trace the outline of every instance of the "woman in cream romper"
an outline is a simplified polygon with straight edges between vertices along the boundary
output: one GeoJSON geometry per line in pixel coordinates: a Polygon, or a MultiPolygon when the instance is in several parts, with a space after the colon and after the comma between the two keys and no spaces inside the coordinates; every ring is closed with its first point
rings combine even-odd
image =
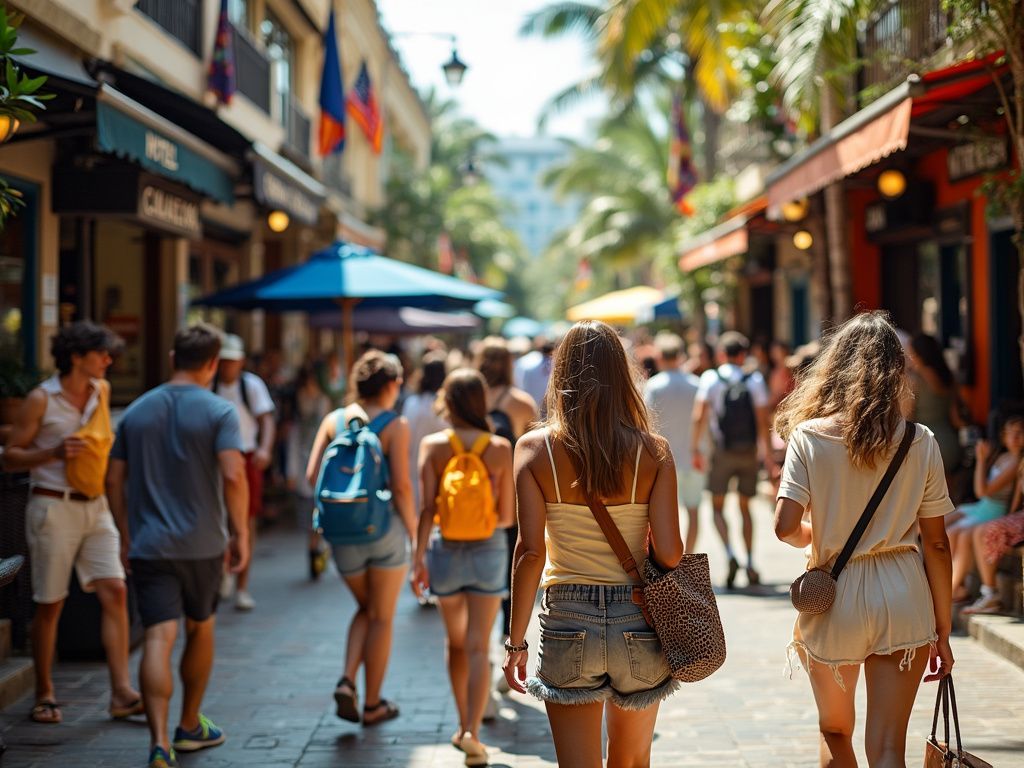
{"type": "MultiPolygon", "coordinates": [[[[865,750],[871,767],[903,767],[908,720],[926,665],[931,661],[930,682],[948,673],[954,663],[948,640],[951,627],[951,563],[943,516],[953,511],[946,484],[940,448],[930,430],[917,424],[911,449],[839,578],[834,605],[822,615],[799,614],[791,647],[808,671],[819,714],[821,765],[842,768],[857,765],[852,743],[855,686],[863,664],[867,687],[865,750]]],[[[903,417],[909,398],[905,357],[897,335],[883,313],[865,313],[850,320],[837,330],[821,355],[780,408],[775,428],[789,442],[776,509],[776,533],[780,539],[798,548],[810,547],[810,567],[830,567],[849,537],[886,470],[908,424],[903,417]]]]}

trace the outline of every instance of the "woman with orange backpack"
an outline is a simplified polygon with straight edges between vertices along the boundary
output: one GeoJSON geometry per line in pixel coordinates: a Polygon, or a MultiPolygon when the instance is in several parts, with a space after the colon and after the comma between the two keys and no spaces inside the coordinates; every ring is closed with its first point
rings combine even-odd
{"type": "Polygon", "coordinates": [[[483,766],[488,762],[486,749],[479,739],[479,731],[490,689],[489,638],[501,601],[507,594],[506,575],[509,565],[505,530],[513,524],[515,500],[512,472],[512,449],[508,440],[493,435],[487,415],[486,384],[479,371],[460,368],[447,376],[442,391],[443,405],[452,428],[425,437],[420,446],[419,465],[422,499],[412,582],[418,596],[428,587],[437,598],[445,625],[448,669],[459,718],[459,729],[451,738],[452,745],[465,753],[466,766],[483,766]]]}

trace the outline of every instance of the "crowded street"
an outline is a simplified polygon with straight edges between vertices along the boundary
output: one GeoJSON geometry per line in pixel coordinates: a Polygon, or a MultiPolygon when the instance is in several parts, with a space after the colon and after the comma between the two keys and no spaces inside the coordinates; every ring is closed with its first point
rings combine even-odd
{"type": "MultiPolygon", "coordinates": [[[[354,606],[332,569],[321,583],[310,583],[303,572],[304,541],[297,532],[280,531],[267,536],[257,548],[255,586],[261,596],[260,611],[243,615],[224,605],[219,613],[218,658],[206,707],[230,737],[222,748],[188,757],[182,764],[196,768],[375,766],[438,768],[461,766],[461,755],[444,742],[455,718],[443,664],[443,627],[435,609],[420,607],[409,590],[400,599],[395,626],[395,644],[386,692],[402,707],[402,718],[371,731],[336,719],[330,693],[338,668],[343,621],[354,606]]],[[[765,585],[755,593],[744,589],[719,597],[730,654],[723,670],[705,681],[687,686],[663,706],[656,730],[653,765],[686,768],[810,768],[815,765],[815,719],[805,673],[784,674],[793,613],[782,585],[800,565],[801,555],[775,542],[766,523],[757,536],[765,585]]],[[[2,759],[5,768],[39,768],[70,763],[108,768],[134,764],[145,723],[111,723],[106,715],[105,671],[101,664],[63,664],[56,678],[69,714],[60,732],[44,732],[24,720],[30,696],[9,707],[0,718],[9,749],[2,759]]],[[[1002,768],[1024,768],[1024,744],[1019,717],[1024,708],[1024,671],[960,635],[953,644],[960,676],[970,683],[959,700],[962,730],[971,734],[971,745],[1002,768]]],[[[495,768],[533,768],[556,765],[544,709],[532,696],[503,694],[495,720],[483,726],[495,768]]],[[[908,741],[907,765],[918,764],[932,714],[933,685],[924,687],[914,711],[908,741]]],[[[769,520],[767,504],[757,503],[758,523],[769,520]]],[[[714,574],[722,569],[721,557],[712,557],[714,574]]],[[[713,534],[707,527],[700,543],[711,542],[713,534]]],[[[529,639],[536,639],[537,623],[532,624],[529,639]]],[[[499,659],[496,634],[493,657],[499,659]]]]}

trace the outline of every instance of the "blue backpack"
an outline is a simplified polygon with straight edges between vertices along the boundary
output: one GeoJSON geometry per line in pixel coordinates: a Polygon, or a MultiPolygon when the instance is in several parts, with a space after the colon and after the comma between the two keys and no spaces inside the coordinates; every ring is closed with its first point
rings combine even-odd
{"type": "Polygon", "coordinates": [[[378,436],[399,414],[392,411],[383,412],[367,424],[358,418],[352,419],[346,427],[343,423],[344,411],[338,411],[336,435],[324,452],[315,489],[314,529],[319,531],[328,543],[345,545],[370,543],[383,537],[389,529],[392,513],[388,463],[378,436]]]}

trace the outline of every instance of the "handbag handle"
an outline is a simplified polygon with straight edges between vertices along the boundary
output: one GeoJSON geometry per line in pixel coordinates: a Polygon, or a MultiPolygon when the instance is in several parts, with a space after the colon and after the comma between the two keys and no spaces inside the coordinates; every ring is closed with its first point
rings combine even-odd
{"type": "Polygon", "coordinates": [[[930,737],[935,742],[940,710],[942,711],[944,730],[944,743],[948,751],[950,747],[950,713],[953,721],[958,756],[963,752],[955,694],[952,677],[951,675],[947,675],[938,681],[937,695],[930,737]]]}
{"type": "Polygon", "coordinates": [[[916,433],[916,424],[907,421],[902,440],[885,473],[831,570],[831,577],[837,581],[840,574],[847,564],[879,505],[887,492],[895,476],[904,462],[908,453],[916,433]]]}

